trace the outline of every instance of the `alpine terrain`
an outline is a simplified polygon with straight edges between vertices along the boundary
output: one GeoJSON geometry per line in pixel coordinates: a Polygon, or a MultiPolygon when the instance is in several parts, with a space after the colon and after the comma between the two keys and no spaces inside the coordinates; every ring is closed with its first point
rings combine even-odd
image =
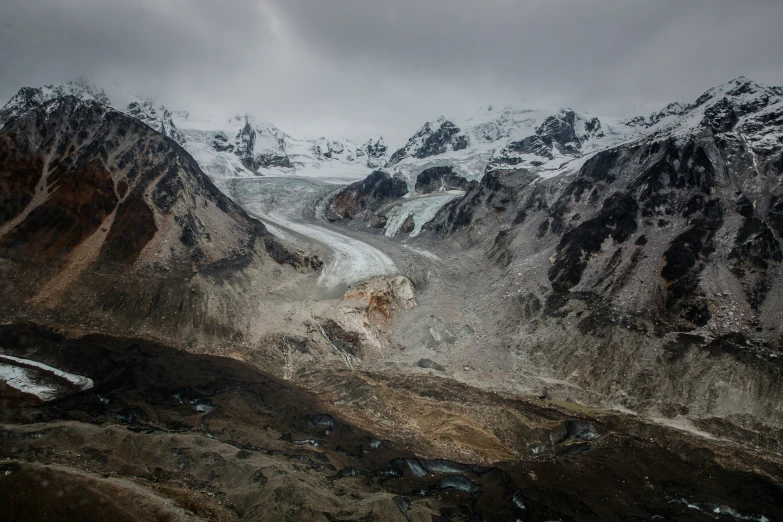
{"type": "Polygon", "coordinates": [[[425,123],[395,149],[378,136],[357,143],[340,137],[296,138],[258,116],[204,117],[111,87],[100,88],[83,79],[60,86],[23,87],[0,111],[0,512],[2,520],[501,521],[783,521],[783,90],[741,77],[646,115],[610,119],[569,108],[482,107],[467,118],[442,117],[425,123]]]}

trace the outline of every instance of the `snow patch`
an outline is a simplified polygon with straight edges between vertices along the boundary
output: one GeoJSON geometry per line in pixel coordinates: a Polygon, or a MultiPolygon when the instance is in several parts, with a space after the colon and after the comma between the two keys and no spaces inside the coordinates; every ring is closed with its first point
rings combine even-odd
{"type": "Polygon", "coordinates": [[[22,392],[32,394],[44,401],[53,400],[62,394],[62,388],[46,374],[51,374],[67,381],[80,391],[91,389],[94,385],[93,381],[86,377],[65,372],[53,367],[31,360],[5,355],[0,355],[0,378],[9,386],[22,392]]]}

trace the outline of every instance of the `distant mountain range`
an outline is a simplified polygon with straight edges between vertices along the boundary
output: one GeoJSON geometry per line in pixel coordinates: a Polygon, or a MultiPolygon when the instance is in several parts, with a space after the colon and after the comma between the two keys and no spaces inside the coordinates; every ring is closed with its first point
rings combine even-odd
{"type": "Polygon", "coordinates": [[[154,101],[134,95],[118,87],[109,93],[81,78],[61,86],[23,87],[0,111],[0,125],[29,109],[65,95],[70,95],[84,101],[92,100],[125,113],[141,121],[156,131],[178,142],[196,159],[204,171],[214,179],[270,174],[316,176],[361,177],[373,169],[384,166],[388,158],[388,149],[382,137],[372,138],[361,144],[357,144],[348,139],[323,137],[313,140],[292,137],[275,126],[247,114],[226,118],[212,118],[200,119],[193,117],[186,111],[173,111],[154,101]]]}
{"type": "MultiPolygon", "coordinates": [[[[0,125],[21,111],[64,94],[72,95],[83,100],[91,99],[132,116],[182,145],[212,179],[261,175],[288,175],[361,178],[378,168],[406,181],[412,193],[419,173],[433,167],[450,167],[458,175],[468,180],[478,180],[487,172],[521,167],[544,178],[575,172],[595,153],[655,135],[684,135],[696,128],[705,117],[714,118],[728,109],[727,103],[713,103],[725,99],[745,109],[755,106],[768,109],[757,116],[763,120],[744,127],[743,135],[750,146],[768,148],[780,135],[770,135],[766,118],[773,118],[781,98],[780,88],[763,86],[741,77],[709,90],[693,103],[673,103],[649,115],[618,118],[597,117],[568,108],[530,109],[483,107],[468,119],[442,118],[427,122],[396,152],[380,136],[359,144],[343,138],[326,137],[307,139],[293,137],[272,124],[248,114],[225,118],[199,118],[186,111],[175,111],[153,101],[129,93],[116,86],[110,93],[84,80],[73,81],[62,86],[24,87],[0,111],[0,125]]],[[[733,116],[726,112],[724,125],[731,124],[733,116]]]]}

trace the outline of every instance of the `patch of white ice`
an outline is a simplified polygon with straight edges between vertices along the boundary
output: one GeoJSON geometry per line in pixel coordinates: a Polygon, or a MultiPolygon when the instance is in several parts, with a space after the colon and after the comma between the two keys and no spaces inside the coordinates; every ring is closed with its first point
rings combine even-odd
{"type": "Polygon", "coordinates": [[[421,231],[423,226],[434,218],[438,211],[448,202],[464,195],[464,191],[452,191],[442,192],[421,196],[412,197],[395,207],[389,212],[387,225],[384,230],[384,234],[388,237],[392,237],[396,236],[407,219],[412,216],[414,223],[414,227],[409,236],[414,237],[418,235],[421,231]]]}
{"type": "Polygon", "coordinates": [[[60,389],[54,384],[49,382],[33,368],[39,369],[66,380],[82,391],[92,388],[94,383],[90,378],[65,372],[45,364],[23,358],[19,358],[8,355],[0,355],[0,380],[4,381],[11,387],[27,393],[33,394],[46,401],[56,398],[60,389]]]}

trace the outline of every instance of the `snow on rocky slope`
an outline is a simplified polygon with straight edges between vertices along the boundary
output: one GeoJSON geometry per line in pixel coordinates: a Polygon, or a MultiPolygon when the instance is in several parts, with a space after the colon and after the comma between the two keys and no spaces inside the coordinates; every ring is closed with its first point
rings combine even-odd
{"type": "MultiPolygon", "coordinates": [[[[649,141],[663,142],[670,139],[679,147],[706,129],[742,145],[750,154],[735,161],[747,161],[758,175],[760,165],[779,149],[783,134],[780,123],[783,112],[782,89],[775,87],[766,87],[741,77],[726,84],[709,90],[692,104],[674,103],[650,115],[624,119],[614,119],[591,117],[569,109],[529,110],[483,108],[465,121],[442,118],[424,124],[403,147],[394,152],[385,166],[384,174],[407,184],[409,201],[404,203],[391,194],[384,194],[384,205],[366,207],[364,195],[377,199],[373,190],[374,182],[353,184],[332,201],[333,218],[341,220],[364,219],[372,226],[385,227],[386,235],[395,236],[401,231],[417,235],[426,221],[432,220],[439,209],[455,197],[426,197],[433,192],[444,194],[457,190],[482,190],[474,182],[482,179],[487,174],[523,170],[539,181],[577,173],[609,151],[649,141]]],[[[494,209],[506,208],[504,202],[495,202],[494,209]]]]}
{"type": "Polygon", "coordinates": [[[129,92],[115,85],[108,92],[91,84],[88,80],[80,79],[61,86],[23,87],[0,111],[0,126],[31,108],[65,95],[71,95],[83,101],[93,100],[130,115],[157,131],[175,140],[191,154],[207,174],[214,179],[268,175],[292,175],[316,177],[362,178],[374,169],[384,165],[388,158],[388,148],[381,136],[359,144],[343,138],[335,139],[323,137],[314,140],[292,137],[271,124],[261,121],[250,115],[236,116],[229,118],[199,118],[185,111],[171,111],[162,105],[129,92]]]}
{"type": "Polygon", "coordinates": [[[491,106],[481,109],[473,116],[463,121],[442,118],[426,123],[410,138],[406,144],[392,155],[385,167],[408,182],[412,192],[419,174],[434,167],[451,167],[457,175],[469,180],[478,180],[487,172],[498,169],[525,168],[546,177],[573,171],[580,167],[585,157],[628,140],[641,133],[636,127],[613,120],[588,116],[569,109],[527,110],[509,108],[497,109],[491,106]]]}
{"type": "Polygon", "coordinates": [[[745,140],[748,147],[765,157],[779,145],[783,136],[779,124],[782,108],[783,88],[765,86],[741,77],[707,91],[692,104],[673,103],[649,115],[623,119],[595,117],[569,109],[531,110],[483,108],[471,117],[463,120],[441,118],[425,123],[402,147],[392,154],[385,168],[391,173],[406,180],[412,193],[420,174],[434,168],[449,168],[457,175],[469,180],[480,180],[486,172],[521,168],[545,178],[577,172],[589,158],[604,150],[650,138],[661,139],[669,136],[684,140],[700,130],[705,119],[714,122],[717,130],[738,129],[737,139],[745,140]]]}
{"type": "Polygon", "coordinates": [[[181,143],[194,157],[208,174],[215,179],[261,175],[292,175],[297,176],[362,178],[372,170],[386,162],[388,148],[381,137],[369,140],[360,146],[347,139],[330,139],[323,137],[313,140],[292,137],[271,124],[257,120],[249,115],[233,117],[229,119],[194,119],[187,113],[175,113],[175,122],[183,137],[181,143]]]}
{"type": "Polygon", "coordinates": [[[670,105],[664,111],[626,123],[638,129],[638,137],[588,157],[576,173],[545,179],[523,168],[490,171],[460,199],[446,204],[426,227],[441,245],[460,244],[459,256],[476,255],[477,277],[497,269],[495,279],[464,279],[476,289],[463,294],[478,296],[465,309],[490,308],[506,326],[486,328],[482,351],[501,354],[513,345],[522,366],[539,365],[534,372],[603,394],[624,407],[670,418],[685,414],[706,426],[718,417],[750,418],[781,427],[781,376],[783,264],[783,90],[739,78],[706,92],[691,104],[670,105]],[[495,297],[486,296],[494,284],[495,297]]]}

